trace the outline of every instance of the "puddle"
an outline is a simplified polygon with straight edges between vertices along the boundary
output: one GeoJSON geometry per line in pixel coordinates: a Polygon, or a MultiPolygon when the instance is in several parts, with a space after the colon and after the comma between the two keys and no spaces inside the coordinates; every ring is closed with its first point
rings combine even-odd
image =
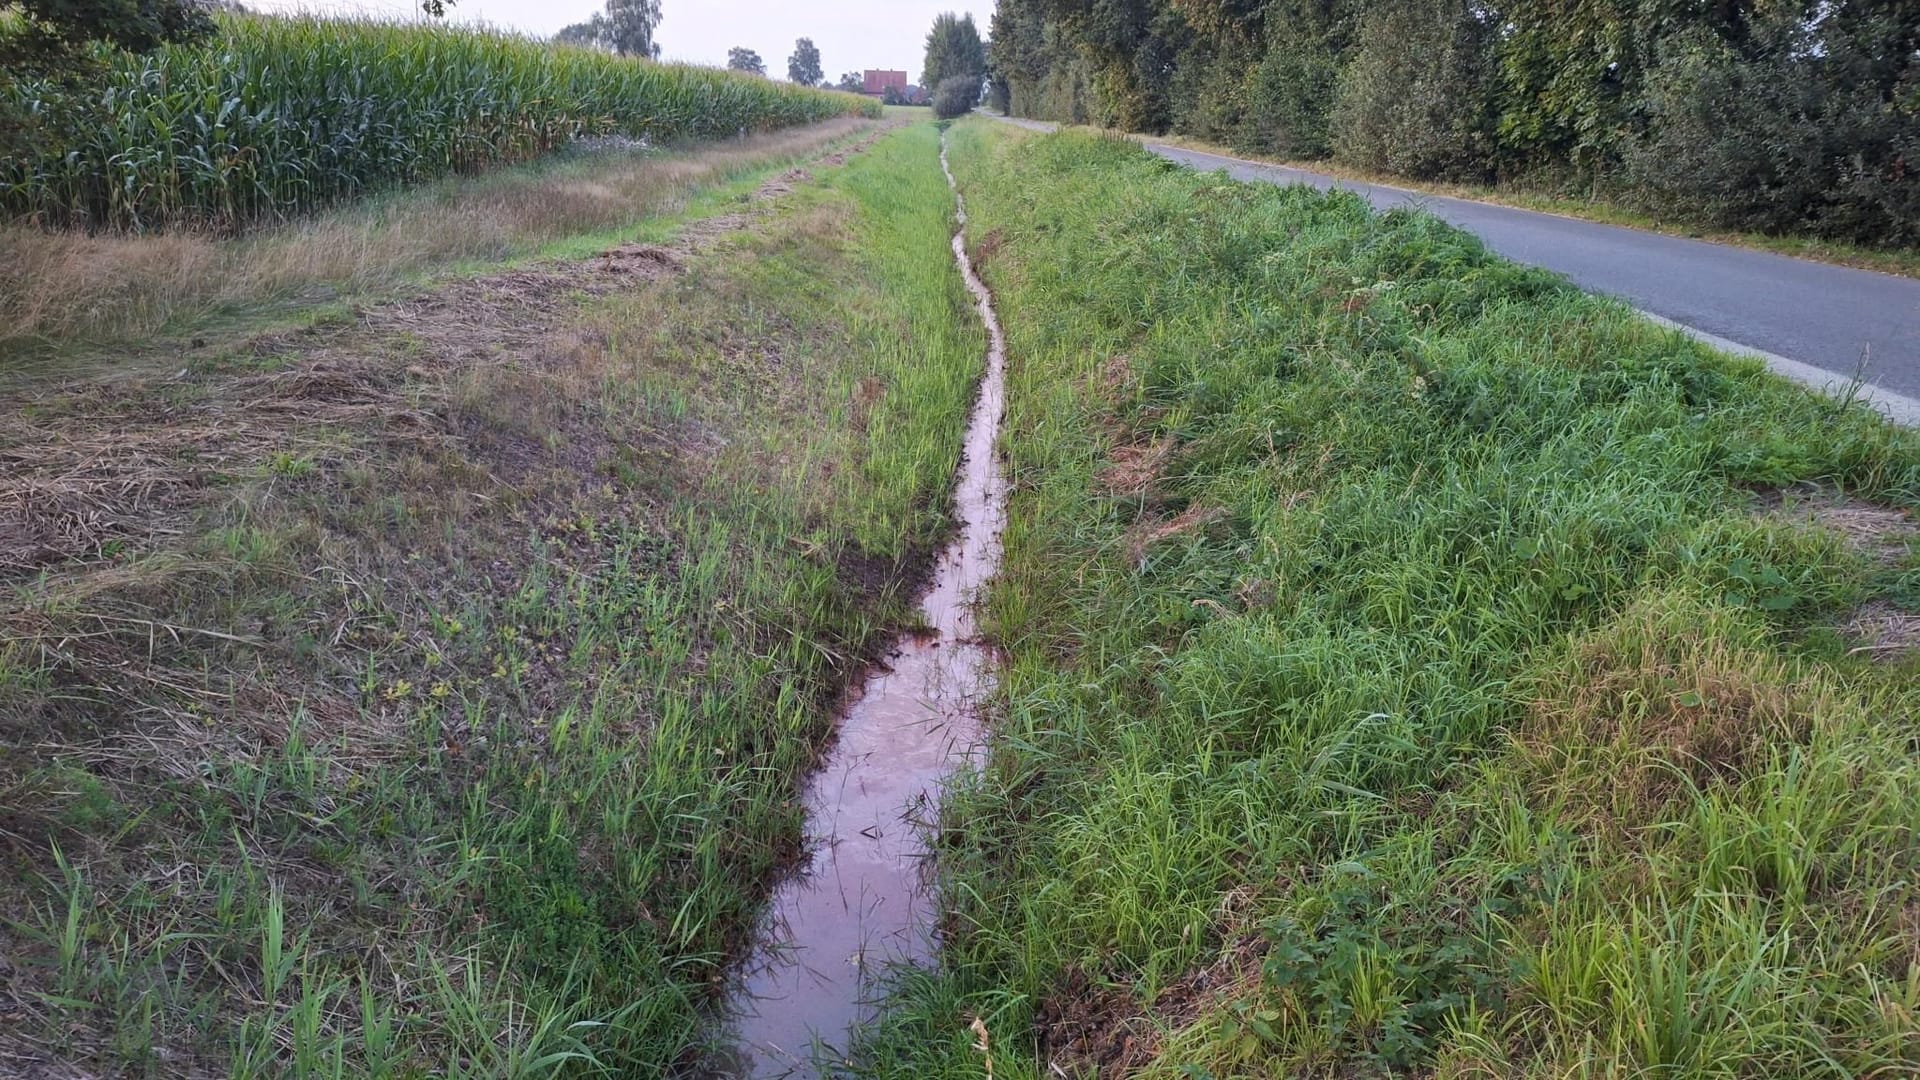
{"type": "MultiPolygon", "coordinates": [[[[918,824],[933,821],[941,779],[966,764],[981,738],[974,704],[993,688],[991,658],[976,637],[971,601],[999,563],[1006,485],[993,454],[1005,395],[1005,345],[989,294],[967,257],[961,233],[955,233],[952,249],[990,336],[988,364],[969,420],[954,501],[960,531],[938,557],[920,608],[930,631],[901,638],[870,673],[840,720],[837,745],[805,790],[809,861],[778,888],[761,944],[745,965],[730,1008],[733,1048],[724,1073],[738,1078],[812,1077],[847,1043],[848,1030],[871,1019],[872,979],[893,962],[929,960],[935,949],[932,908],[922,873],[927,856],[918,824]]],[[[941,159],[964,230],[966,209],[949,169],[943,140],[941,159]]]]}

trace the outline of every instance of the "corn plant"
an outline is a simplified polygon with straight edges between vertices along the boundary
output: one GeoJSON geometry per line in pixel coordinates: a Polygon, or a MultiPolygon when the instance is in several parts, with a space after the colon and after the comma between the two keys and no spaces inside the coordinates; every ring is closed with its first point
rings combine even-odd
{"type": "Polygon", "coordinates": [[[86,93],[32,80],[0,85],[16,110],[37,117],[42,137],[36,152],[0,162],[0,207],[13,216],[52,225],[141,229],[184,224],[222,228],[294,214],[380,188],[531,159],[583,138],[615,135],[654,141],[701,139],[764,131],[875,109],[860,99],[700,67],[659,64],[473,29],[348,19],[231,16],[212,41],[108,58],[108,78],[86,93]]]}

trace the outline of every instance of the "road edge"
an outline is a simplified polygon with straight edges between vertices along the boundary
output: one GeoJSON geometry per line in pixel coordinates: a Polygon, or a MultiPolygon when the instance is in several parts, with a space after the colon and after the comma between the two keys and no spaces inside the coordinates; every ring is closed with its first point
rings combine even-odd
{"type": "MultiPolygon", "coordinates": [[[[1677,331],[1720,351],[1762,362],[1768,369],[1834,401],[1837,405],[1851,400],[1866,403],[1888,419],[1904,426],[1920,426],[1920,400],[1870,384],[1860,377],[1843,377],[1833,371],[1733,341],[1632,305],[1626,305],[1637,314],[1665,328],[1677,331]]],[[[1290,172],[1304,171],[1290,166],[1158,143],[1142,138],[1135,140],[1151,153],[1164,149],[1226,162],[1290,172]]],[[[986,116],[1030,131],[1046,132],[1060,130],[1058,123],[1017,118],[982,110],[986,116]]],[[[1423,196],[1452,198],[1376,182],[1365,182],[1367,186],[1385,189],[1417,200],[1423,196]]],[[[1314,174],[1326,177],[1335,188],[1351,189],[1349,181],[1330,174],[1314,174]]],[[[1542,211],[1526,210],[1574,220],[1584,219],[1542,211]]],[[[1589,295],[1604,296],[1582,288],[1589,295]]],[[[1496,207],[1504,204],[1481,203],[1496,207]]]]}
{"type": "Polygon", "coordinates": [[[1636,314],[1662,327],[1678,332],[1724,353],[1760,361],[1771,371],[1806,387],[1838,404],[1853,400],[1865,403],[1893,422],[1905,426],[1920,426],[1920,400],[1867,383],[1860,377],[1843,377],[1832,371],[1750,346],[1701,330],[1637,307],[1631,307],[1636,314]]]}

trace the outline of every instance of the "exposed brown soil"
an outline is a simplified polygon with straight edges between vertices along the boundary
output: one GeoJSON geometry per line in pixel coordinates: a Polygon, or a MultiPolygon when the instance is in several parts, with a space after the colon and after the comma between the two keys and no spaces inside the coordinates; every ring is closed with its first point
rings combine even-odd
{"type": "Polygon", "coordinates": [[[1098,984],[1081,968],[1069,968],[1060,987],[1041,1001],[1035,1012],[1035,1034],[1043,1056],[1056,1075],[1120,1080],[1154,1061],[1165,1036],[1195,1022],[1226,1001],[1246,997],[1261,978],[1268,941],[1259,933],[1245,933],[1231,940],[1213,963],[1187,974],[1157,994],[1152,1002],[1143,1006],[1125,987],[1098,984]]]}
{"type": "Polygon", "coordinates": [[[987,233],[973,245],[970,256],[977,268],[983,268],[997,255],[1004,243],[1004,236],[998,228],[987,233]]]}

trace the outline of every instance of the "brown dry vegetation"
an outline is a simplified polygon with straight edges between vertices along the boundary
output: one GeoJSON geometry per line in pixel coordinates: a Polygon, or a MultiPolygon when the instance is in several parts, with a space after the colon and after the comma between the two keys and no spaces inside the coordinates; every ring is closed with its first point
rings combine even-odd
{"type": "Polygon", "coordinates": [[[679,209],[697,192],[772,162],[817,155],[821,149],[876,128],[874,121],[846,117],[814,126],[751,137],[681,153],[585,152],[574,162],[483,175],[390,196],[235,241],[191,232],[78,236],[19,226],[0,228],[0,355],[51,343],[140,337],[209,313],[279,302],[291,307],[393,288],[425,270],[465,260],[496,261],[527,254],[566,237],[625,229],[679,209]]]}
{"type": "Polygon", "coordinates": [[[1644,600],[1612,622],[1571,642],[1565,663],[1544,672],[1529,719],[1517,734],[1517,745],[1539,779],[1536,799],[1564,810],[1566,817],[1603,830],[1629,832],[1657,821],[1674,798],[1717,784],[1737,784],[1768,764],[1770,754],[1807,743],[1812,728],[1837,707],[1832,694],[1811,677],[1795,675],[1775,652],[1732,644],[1740,629],[1727,613],[1670,597],[1644,600]]]}
{"type": "Polygon", "coordinates": [[[1168,1040],[1198,1022],[1219,1022],[1218,1009],[1259,993],[1263,960],[1270,945],[1264,936],[1248,925],[1253,899],[1245,889],[1227,893],[1211,921],[1221,940],[1219,955],[1210,963],[1188,972],[1161,990],[1144,1006],[1130,987],[1114,984],[1101,985],[1082,968],[1066,971],[1057,990],[1036,1006],[1033,1031],[1043,1060],[1055,1075],[1123,1079],[1155,1064],[1168,1040]]]}
{"type": "Polygon", "coordinates": [[[1908,555],[1910,543],[1920,532],[1909,510],[1875,504],[1820,485],[1805,485],[1769,494],[1764,500],[1766,518],[1791,524],[1828,530],[1838,535],[1854,550],[1880,564],[1887,565],[1897,564],[1908,555]]]}
{"type": "MultiPolygon", "coordinates": [[[[1837,537],[1848,550],[1865,559],[1874,570],[1897,575],[1911,555],[1913,542],[1920,530],[1911,513],[1903,509],[1878,505],[1817,484],[1766,493],[1762,498],[1761,520],[1837,537]]],[[[1880,599],[1870,599],[1851,612],[1836,629],[1851,645],[1851,652],[1881,662],[1899,662],[1920,650],[1920,618],[1880,599]]]]}
{"type": "MultiPolygon", "coordinates": [[[[475,591],[511,597],[531,560],[586,574],[609,556],[601,534],[668,527],[614,472],[615,458],[646,463],[649,482],[672,483],[661,467],[697,467],[710,443],[696,427],[645,415],[613,434],[593,404],[618,359],[605,327],[579,320],[577,301],[641,288],[695,249],[616,248],[594,259],[476,277],[362,313],[353,323],[248,338],[216,361],[166,376],[68,381],[5,400],[0,442],[8,467],[0,493],[0,531],[14,538],[1,581],[17,590],[1,619],[10,679],[0,686],[0,739],[21,750],[0,773],[9,809],[0,825],[18,857],[60,846],[88,875],[110,879],[114,863],[195,868],[167,886],[182,902],[208,904],[217,886],[191,835],[140,827],[118,844],[101,845],[73,821],[75,803],[98,791],[113,805],[138,806],[136,792],[197,781],[208,768],[272,770],[291,740],[331,749],[310,759],[325,789],[352,789],[404,754],[423,705],[447,702],[439,751],[456,763],[478,737],[463,717],[487,701],[536,721],[567,695],[559,640],[523,640],[469,654],[460,640],[475,591]],[[325,651],[325,664],[299,663],[300,654],[325,651]]],[[[270,837],[242,835],[241,858],[272,876],[304,919],[327,920],[357,906],[323,856],[282,851],[270,837]]],[[[111,1045],[74,1031],[7,1048],[17,1063],[112,1057],[111,1045]]],[[[35,1000],[54,987],[25,976],[13,988],[14,1007],[44,1033],[60,1014],[35,1000]]],[[[383,950],[371,958],[382,981],[424,983],[426,971],[383,950]]],[[[407,933],[428,932],[452,911],[409,918],[407,933]]],[[[225,1007],[240,1010],[250,989],[242,984],[225,1007]]],[[[703,247],[725,234],[706,228],[703,247]]]]}

